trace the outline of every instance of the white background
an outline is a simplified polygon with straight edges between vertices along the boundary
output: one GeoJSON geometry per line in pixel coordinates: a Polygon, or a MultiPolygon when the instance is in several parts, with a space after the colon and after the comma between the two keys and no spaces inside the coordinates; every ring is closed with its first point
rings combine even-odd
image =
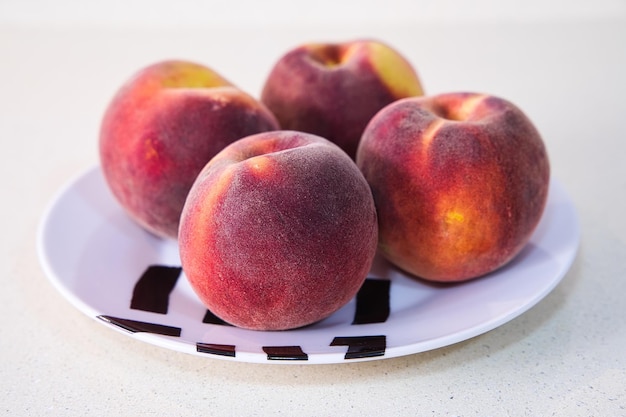
{"type": "Polygon", "coordinates": [[[0,359],[0,413],[13,416],[202,415],[396,415],[471,416],[622,416],[626,415],[626,261],[626,144],[626,81],[626,2],[622,1],[369,1],[231,1],[227,2],[161,1],[0,1],[0,185],[3,195],[0,206],[0,359]],[[172,352],[137,341],[98,325],[74,309],[50,286],[39,265],[34,243],[39,220],[50,199],[70,178],[97,163],[97,137],[100,118],[116,88],[140,67],[161,59],[182,58],[204,62],[256,96],[274,61],[291,46],[313,40],[341,40],[364,36],[381,38],[398,47],[416,66],[428,94],[461,89],[486,92],[509,98],[523,109],[540,129],[550,153],[553,175],[563,183],[576,205],[583,233],[579,255],[562,283],[532,310],[494,331],[453,346],[403,358],[338,366],[266,366],[225,362],[172,352]]]}
{"type": "Polygon", "coordinates": [[[167,1],[133,0],[112,0],[104,2],[73,0],[65,0],[52,2],[43,0],[2,0],[0,4],[0,21],[10,23],[92,25],[125,24],[133,26],[168,26],[222,24],[261,24],[317,25],[327,23],[358,24],[373,23],[398,23],[434,20],[441,21],[512,20],[516,21],[535,20],[553,20],[614,17],[625,12],[626,6],[624,0],[554,0],[550,1],[534,0],[482,0],[470,1],[446,0],[392,0],[386,1],[372,0],[354,1],[320,0],[313,1],[257,0],[204,1],[194,0],[167,1]]]}

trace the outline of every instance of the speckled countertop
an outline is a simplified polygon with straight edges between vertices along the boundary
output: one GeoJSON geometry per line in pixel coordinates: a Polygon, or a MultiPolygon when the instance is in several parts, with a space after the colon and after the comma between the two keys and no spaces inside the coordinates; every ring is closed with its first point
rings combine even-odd
{"type": "MultiPolygon", "coordinates": [[[[240,22],[194,16],[186,26],[174,18],[140,25],[125,17],[123,6],[112,3],[120,22],[88,13],[85,22],[39,11],[30,22],[24,6],[5,1],[0,27],[0,136],[3,146],[0,166],[2,243],[0,285],[0,414],[15,416],[221,415],[226,416],[303,415],[564,416],[626,416],[626,188],[626,125],[624,121],[626,89],[626,13],[623,3],[601,2],[597,13],[542,13],[538,3],[527,13],[476,13],[467,18],[448,19],[432,10],[421,18],[414,5],[406,15],[387,12],[374,22],[359,12],[353,18],[321,20],[319,9],[307,21],[304,10],[289,9],[296,17],[267,24],[248,15],[240,22]],[[69,179],[97,163],[96,140],[101,114],[118,84],[139,67],[156,60],[176,57],[202,61],[231,76],[240,86],[256,95],[273,60],[290,46],[309,40],[334,40],[364,36],[379,37],[397,46],[416,65],[428,93],[461,90],[489,92],[511,99],[527,112],[544,136],[552,163],[552,174],[562,183],[575,205],[581,229],[581,245],[573,265],[560,284],[531,310],[490,332],[450,346],[413,355],[367,362],[331,365],[269,365],[232,362],[181,353],[142,342],[95,323],[67,302],[47,279],[39,263],[35,243],[39,220],[52,197],[69,179]]],[[[190,0],[171,16],[192,11],[190,0]]],[[[254,3],[233,2],[234,7],[253,7],[254,3]]],[[[59,5],[71,8],[80,5],[65,1],[59,5]]],[[[409,3],[393,0],[388,6],[409,3]]],[[[274,1],[266,7],[280,8],[274,1]]]]}

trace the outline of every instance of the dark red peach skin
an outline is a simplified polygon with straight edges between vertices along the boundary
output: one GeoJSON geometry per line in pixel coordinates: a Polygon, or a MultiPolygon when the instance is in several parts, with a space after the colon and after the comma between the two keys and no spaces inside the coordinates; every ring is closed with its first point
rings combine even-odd
{"type": "Polygon", "coordinates": [[[375,40],[358,40],[344,43],[308,44],[292,49],[279,59],[268,76],[261,95],[261,100],[276,116],[282,128],[312,133],[331,140],[354,158],[361,135],[366,125],[374,114],[386,105],[398,99],[422,94],[422,88],[416,72],[407,60],[389,46],[375,40]]]}
{"type": "Polygon", "coordinates": [[[324,139],[300,132],[281,131],[253,135],[229,145],[204,168],[191,189],[181,219],[179,242],[182,265],[189,282],[202,301],[214,314],[233,325],[254,330],[284,330],[304,326],[328,317],[352,299],[365,279],[377,249],[377,223],[375,207],[369,186],[352,160],[335,145],[324,139]]]}
{"type": "Polygon", "coordinates": [[[547,199],[550,172],[547,152],[539,133],[522,111],[510,102],[494,96],[466,93],[450,93],[437,96],[403,99],[385,108],[375,116],[365,130],[357,155],[356,161],[372,189],[379,216],[379,246],[381,253],[396,265],[414,275],[431,281],[452,282],[463,281],[481,276],[500,268],[516,256],[527,243],[541,218],[547,199]]]}
{"type": "Polygon", "coordinates": [[[278,129],[278,124],[273,115],[259,102],[235,87],[210,69],[197,64],[180,61],[164,61],[142,69],[122,86],[108,106],[101,125],[99,145],[101,165],[108,185],[120,204],[137,223],[155,235],[176,239],[180,214],[187,194],[198,173],[212,157],[227,145],[242,137],[255,133],[278,129]]]}

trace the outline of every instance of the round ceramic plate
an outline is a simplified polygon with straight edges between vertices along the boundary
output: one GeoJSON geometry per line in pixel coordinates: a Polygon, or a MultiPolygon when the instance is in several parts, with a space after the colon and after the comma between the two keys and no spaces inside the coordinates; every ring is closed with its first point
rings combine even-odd
{"type": "Polygon", "coordinates": [[[332,316],[313,325],[294,330],[274,332],[244,330],[223,323],[203,306],[188,284],[180,265],[177,243],[156,238],[143,230],[127,217],[110,193],[99,168],[93,168],[75,179],[62,189],[50,205],[41,222],[38,238],[39,257],[49,279],[65,298],[81,311],[105,325],[146,342],[174,350],[207,357],[247,362],[270,363],[342,363],[389,358],[426,351],[459,342],[496,328],[528,310],[549,293],[561,280],[571,265],[578,247],[579,231],[575,210],[563,187],[556,181],[552,181],[546,211],[529,244],[510,264],[486,277],[456,285],[434,285],[413,279],[381,259],[376,259],[368,278],[356,297],[332,316]]]}

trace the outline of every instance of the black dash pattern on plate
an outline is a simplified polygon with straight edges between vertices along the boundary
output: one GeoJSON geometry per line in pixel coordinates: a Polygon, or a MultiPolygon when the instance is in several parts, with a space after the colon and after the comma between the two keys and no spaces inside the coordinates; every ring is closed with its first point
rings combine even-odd
{"type": "Polygon", "coordinates": [[[232,326],[231,324],[226,322],[207,309],[203,319],[202,322],[208,324],[224,325],[228,326],[232,326]]]}
{"type": "Polygon", "coordinates": [[[386,335],[378,335],[374,336],[359,336],[335,337],[329,346],[348,346],[348,349],[344,357],[346,359],[351,359],[366,358],[380,356],[384,356],[386,348],[386,335]]]}
{"type": "Polygon", "coordinates": [[[196,348],[197,352],[223,356],[232,357],[236,357],[236,346],[232,345],[218,344],[206,343],[196,342],[196,348]]]}
{"type": "Polygon", "coordinates": [[[391,281],[387,279],[371,279],[369,278],[365,280],[356,297],[356,309],[352,325],[379,323],[383,323],[388,319],[390,312],[390,287],[391,281]]]}
{"type": "Polygon", "coordinates": [[[167,314],[169,303],[169,297],[182,271],[182,267],[175,267],[159,265],[150,265],[135,284],[130,307],[131,309],[163,314],[167,314]]]}
{"type": "Polygon", "coordinates": [[[267,360],[308,360],[308,355],[304,352],[300,346],[264,346],[263,350],[267,355],[267,360]]]}
{"type": "Polygon", "coordinates": [[[105,315],[100,315],[96,318],[132,333],[149,333],[169,336],[180,337],[182,329],[178,327],[169,326],[165,325],[152,323],[121,318],[105,315]]]}

